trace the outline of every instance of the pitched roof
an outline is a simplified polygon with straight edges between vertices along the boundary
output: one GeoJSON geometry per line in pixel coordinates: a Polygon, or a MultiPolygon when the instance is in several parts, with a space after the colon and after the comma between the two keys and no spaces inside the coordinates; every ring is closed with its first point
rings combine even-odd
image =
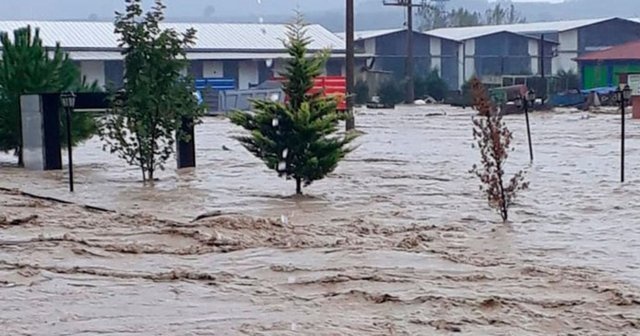
{"type": "MultiPolygon", "coordinates": [[[[189,27],[197,30],[196,43],[192,51],[257,51],[261,52],[284,50],[283,41],[286,37],[286,24],[275,24],[183,23],[167,23],[162,26],[184,33],[189,27]]],[[[88,50],[118,49],[118,37],[114,32],[113,22],[57,21],[0,21],[0,31],[11,33],[14,29],[29,26],[40,28],[40,35],[45,46],[54,46],[58,41],[65,49],[88,50]]],[[[309,25],[307,29],[308,35],[312,40],[309,50],[318,50],[330,48],[335,52],[344,52],[345,44],[343,40],[320,25],[309,25]]]]}
{"type": "MultiPolygon", "coordinates": [[[[369,30],[365,31],[358,31],[354,32],[354,38],[356,41],[379,37],[382,36],[406,31],[406,28],[397,28],[395,29],[369,30]]],[[[346,32],[335,33],[336,35],[343,39],[346,39],[346,32]]],[[[413,32],[420,34],[428,35],[427,33],[418,31],[413,32]]]]}
{"type": "MultiPolygon", "coordinates": [[[[406,31],[406,28],[398,28],[394,29],[386,29],[376,30],[358,31],[354,32],[354,36],[355,40],[359,40],[373,38],[402,31],[406,31]]],[[[343,39],[346,39],[346,32],[341,32],[336,34],[338,36],[343,39]]]]}
{"type": "Polygon", "coordinates": [[[596,61],[619,60],[640,60],[640,41],[635,41],[606,49],[585,54],[575,59],[575,60],[580,61],[596,61]]]}
{"type": "Polygon", "coordinates": [[[457,41],[462,41],[501,32],[509,32],[521,34],[529,34],[556,33],[575,29],[615,19],[613,18],[602,18],[600,19],[593,19],[565,21],[543,22],[503,25],[465,27],[447,28],[442,28],[428,31],[427,34],[441,38],[451,39],[457,41]]]}

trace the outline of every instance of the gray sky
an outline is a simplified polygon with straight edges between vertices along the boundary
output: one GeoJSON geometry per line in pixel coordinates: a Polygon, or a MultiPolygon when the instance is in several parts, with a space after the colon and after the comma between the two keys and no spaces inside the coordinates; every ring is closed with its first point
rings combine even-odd
{"type": "MultiPolygon", "coordinates": [[[[208,13],[215,16],[250,16],[286,14],[298,7],[305,13],[343,9],[345,0],[164,0],[168,7],[168,15],[176,17],[204,17],[207,7],[211,7],[215,10],[208,9],[208,13]]],[[[120,0],[0,0],[0,19],[85,19],[94,14],[104,18],[111,18],[115,10],[122,9],[124,1],[120,0]]],[[[356,0],[356,3],[369,3],[364,6],[368,9],[381,6],[382,0],[356,0]]],[[[482,0],[467,0],[471,2],[482,2],[482,0]]],[[[558,1],[556,0],[537,0],[541,1],[558,1]]],[[[152,0],[145,0],[150,4],[152,0]]],[[[530,0],[515,0],[519,1],[532,1],[530,0]]]]}

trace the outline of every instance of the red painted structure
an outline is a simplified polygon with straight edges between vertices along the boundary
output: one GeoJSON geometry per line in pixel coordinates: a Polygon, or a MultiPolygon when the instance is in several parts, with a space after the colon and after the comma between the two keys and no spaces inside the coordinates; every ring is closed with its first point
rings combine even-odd
{"type": "MultiPolygon", "coordinates": [[[[320,76],[315,79],[314,86],[308,93],[313,93],[324,92],[324,95],[330,97],[334,97],[337,99],[338,103],[337,107],[338,111],[346,111],[347,108],[346,103],[346,78],[342,76],[320,76]]],[[[274,78],[274,80],[278,81],[282,81],[285,79],[280,77],[274,78]]]]}

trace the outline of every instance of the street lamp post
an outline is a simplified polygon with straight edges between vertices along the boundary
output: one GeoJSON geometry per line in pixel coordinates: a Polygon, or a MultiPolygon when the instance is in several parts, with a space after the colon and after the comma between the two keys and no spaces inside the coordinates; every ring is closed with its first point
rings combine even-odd
{"type": "Polygon", "coordinates": [[[623,88],[619,87],[616,92],[616,98],[620,104],[621,116],[621,165],[620,169],[621,177],[621,182],[624,182],[625,156],[625,104],[631,100],[632,91],[629,85],[625,85],[623,88]]]}
{"type": "Polygon", "coordinates": [[[75,94],[71,92],[66,92],[61,95],[61,100],[63,108],[64,106],[66,117],[66,132],[67,144],[68,158],[69,180],[69,188],[70,192],[74,192],[73,164],[72,153],[72,146],[71,127],[72,129],[71,117],[72,111],[75,106],[75,102],[76,98],[75,94]]]}
{"type": "Polygon", "coordinates": [[[536,97],[535,91],[529,89],[524,96],[518,99],[518,103],[522,105],[525,115],[528,142],[530,155],[530,161],[533,162],[534,158],[531,135],[530,127],[529,114],[529,109],[534,106],[535,101],[536,97]]]}

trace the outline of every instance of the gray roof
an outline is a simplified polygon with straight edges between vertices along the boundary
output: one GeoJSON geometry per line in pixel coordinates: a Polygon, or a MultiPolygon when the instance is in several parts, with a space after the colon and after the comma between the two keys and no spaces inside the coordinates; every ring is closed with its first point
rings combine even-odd
{"type": "MultiPolygon", "coordinates": [[[[183,32],[192,27],[197,30],[197,42],[191,51],[243,51],[266,52],[284,50],[283,41],[286,37],[286,24],[275,24],[183,23],[165,23],[164,27],[173,28],[179,32],[183,32]]],[[[71,50],[112,50],[118,48],[118,37],[114,32],[113,22],[55,21],[0,21],[0,31],[11,33],[14,29],[29,26],[40,28],[40,35],[45,46],[53,46],[59,42],[63,48],[71,50]]],[[[330,48],[335,52],[344,52],[345,48],[344,41],[320,25],[309,25],[307,29],[308,35],[312,40],[310,50],[318,50],[330,48]]]]}
{"type": "MultiPolygon", "coordinates": [[[[356,41],[360,40],[364,40],[378,37],[390,34],[406,31],[406,28],[397,28],[395,29],[386,29],[376,30],[358,31],[354,32],[354,38],[356,41]]],[[[335,33],[336,35],[343,39],[346,39],[346,32],[335,33]]],[[[425,32],[415,31],[415,33],[423,34],[427,35],[425,32]]]]}
{"type": "Polygon", "coordinates": [[[452,28],[442,28],[428,31],[427,34],[437,37],[458,41],[462,41],[501,32],[508,32],[522,34],[556,33],[576,29],[614,19],[615,18],[602,18],[600,19],[574,20],[570,21],[541,22],[520,24],[485,26],[466,27],[452,28]]]}

